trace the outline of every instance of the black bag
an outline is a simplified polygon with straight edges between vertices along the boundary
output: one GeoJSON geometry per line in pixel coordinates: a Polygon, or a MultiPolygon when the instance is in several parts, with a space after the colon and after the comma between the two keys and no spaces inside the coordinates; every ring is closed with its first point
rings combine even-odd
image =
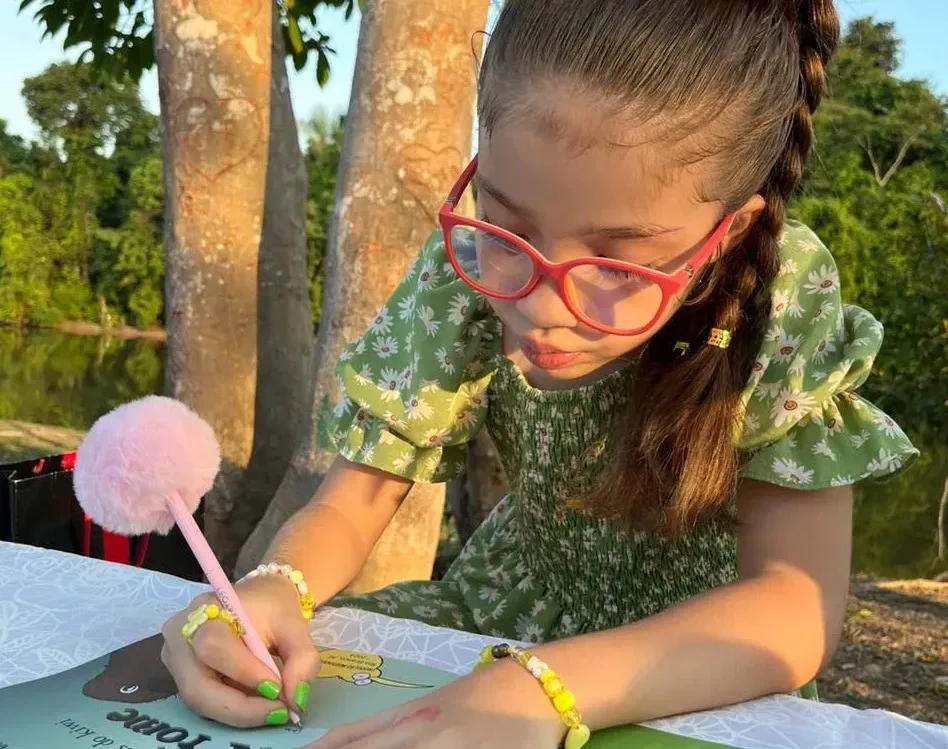
{"type": "MultiPolygon", "coordinates": [[[[77,554],[169,573],[195,581],[202,581],[202,571],[177,527],[166,536],[154,534],[132,538],[104,531],[86,516],[75,497],[72,473],[76,454],[71,452],[60,455],[38,458],[0,466],[0,540],[77,554]]],[[[201,517],[195,517],[200,525],[201,517]]]]}

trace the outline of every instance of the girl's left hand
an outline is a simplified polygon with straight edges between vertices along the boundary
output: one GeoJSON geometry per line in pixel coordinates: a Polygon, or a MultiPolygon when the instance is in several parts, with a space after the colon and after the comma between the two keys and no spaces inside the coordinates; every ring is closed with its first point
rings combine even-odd
{"type": "Polygon", "coordinates": [[[480,749],[486,746],[500,746],[506,749],[557,749],[567,730],[537,681],[513,661],[501,661],[479,669],[426,696],[381,714],[335,728],[311,745],[309,749],[480,749]]]}

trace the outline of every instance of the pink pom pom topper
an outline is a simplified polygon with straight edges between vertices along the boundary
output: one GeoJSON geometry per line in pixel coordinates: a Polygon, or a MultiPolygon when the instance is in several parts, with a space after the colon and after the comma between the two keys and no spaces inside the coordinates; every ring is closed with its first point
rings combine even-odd
{"type": "Polygon", "coordinates": [[[207,423],[180,401],[158,396],[149,396],[117,408],[96,421],[78,450],[74,474],[74,485],[78,501],[92,520],[107,530],[125,535],[137,535],[151,533],[167,534],[176,523],[167,499],[176,494],[183,502],[189,515],[193,515],[204,495],[210,490],[220,466],[220,450],[213,431],[207,423]]]}
{"type": "MultiPolygon", "coordinates": [[[[193,517],[201,499],[211,488],[220,466],[220,450],[212,428],[184,404],[172,398],[150,396],[121,406],[97,420],[78,449],[73,476],[76,497],[86,514],[96,523],[107,530],[125,535],[136,535],[155,532],[165,534],[177,524],[221,603],[240,623],[243,640],[252,653],[279,678],[280,672],[274,660],[254,628],[233,587],[193,517]]],[[[291,718],[298,724],[299,716],[291,711],[291,718]]]]}

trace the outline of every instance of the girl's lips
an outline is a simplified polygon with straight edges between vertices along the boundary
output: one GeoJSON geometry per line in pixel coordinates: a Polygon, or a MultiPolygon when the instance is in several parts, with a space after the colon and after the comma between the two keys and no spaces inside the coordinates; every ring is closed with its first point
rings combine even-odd
{"type": "Polygon", "coordinates": [[[567,367],[574,363],[582,355],[577,352],[566,352],[547,346],[537,346],[524,340],[521,345],[522,352],[530,362],[542,369],[553,370],[567,367]]]}

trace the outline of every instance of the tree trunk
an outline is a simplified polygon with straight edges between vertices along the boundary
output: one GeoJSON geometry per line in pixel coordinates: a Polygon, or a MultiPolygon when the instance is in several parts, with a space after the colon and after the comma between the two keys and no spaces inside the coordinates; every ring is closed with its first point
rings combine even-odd
{"type": "Polygon", "coordinates": [[[269,132],[271,64],[271,8],[269,0],[160,0],[154,4],[165,190],[165,229],[167,347],[166,392],[190,406],[212,426],[221,445],[222,471],[204,507],[205,532],[213,547],[227,548],[227,523],[233,507],[237,484],[250,456],[253,431],[257,351],[257,279],[269,132]]]}
{"type": "MultiPolygon", "coordinates": [[[[328,251],[322,320],[315,350],[316,374],[312,401],[314,417],[323,397],[338,398],[333,369],[346,343],[361,334],[402,277],[435,224],[436,212],[470,152],[476,62],[471,49],[472,36],[485,24],[489,0],[433,0],[423,3],[400,0],[368,0],[365,6],[328,251]]],[[[373,590],[398,580],[430,577],[443,513],[444,487],[418,485],[412,490],[349,591],[373,590]]],[[[238,574],[256,564],[280,526],[312,497],[334,456],[316,448],[314,419],[308,419],[306,433],[273,502],[241,553],[238,574]]]]}
{"type": "Polygon", "coordinates": [[[312,382],[314,334],[307,279],[306,211],[307,181],[290,94],[279,15],[274,8],[272,15],[272,77],[270,89],[270,131],[257,288],[257,365],[253,444],[249,462],[228,520],[225,537],[219,537],[216,549],[226,571],[234,567],[240,550],[272,500],[289,465],[294,446],[298,443],[308,416],[312,382]]]}

